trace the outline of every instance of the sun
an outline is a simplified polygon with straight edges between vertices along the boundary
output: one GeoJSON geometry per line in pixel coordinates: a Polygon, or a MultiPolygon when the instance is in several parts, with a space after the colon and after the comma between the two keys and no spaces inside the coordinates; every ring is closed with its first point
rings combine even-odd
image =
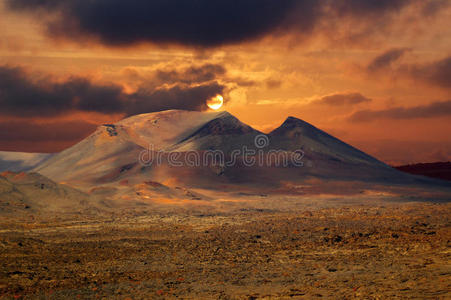
{"type": "Polygon", "coordinates": [[[217,110],[222,107],[223,103],[223,97],[219,94],[207,100],[207,105],[210,109],[217,110]]]}

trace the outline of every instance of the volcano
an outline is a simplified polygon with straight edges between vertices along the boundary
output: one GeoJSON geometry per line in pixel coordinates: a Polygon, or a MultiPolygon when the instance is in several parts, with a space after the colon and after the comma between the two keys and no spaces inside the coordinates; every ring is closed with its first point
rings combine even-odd
{"type": "Polygon", "coordinates": [[[327,181],[351,181],[382,184],[415,184],[428,182],[426,178],[412,176],[399,172],[373,157],[347,144],[306,122],[293,117],[288,117],[281,126],[267,135],[242,122],[228,112],[204,112],[173,110],[159,112],[137,115],[122,120],[114,124],[106,124],[99,126],[95,132],[79,143],[47,159],[32,170],[58,182],[68,182],[81,186],[87,186],[123,182],[138,184],[146,181],[159,182],[174,182],[182,186],[216,189],[220,186],[248,186],[278,189],[287,183],[299,184],[312,179],[327,181]],[[267,162],[270,155],[275,160],[285,155],[283,164],[258,164],[260,154],[260,162],[267,162]],[[253,164],[245,163],[245,149],[255,158],[253,164]],[[188,156],[198,155],[197,164],[187,164],[188,156]],[[145,162],[141,159],[147,155],[154,158],[158,156],[160,161],[145,162]],[[295,164],[288,160],[294,153],[298,154],[299,161],[295,164]],[[176,155],[180,161],[171,164],[167,159],[176,155]],[[215,155],[223,155],[214,161],[215,155]],[[206,155],[211,160],[205,161],[206,155]]]}

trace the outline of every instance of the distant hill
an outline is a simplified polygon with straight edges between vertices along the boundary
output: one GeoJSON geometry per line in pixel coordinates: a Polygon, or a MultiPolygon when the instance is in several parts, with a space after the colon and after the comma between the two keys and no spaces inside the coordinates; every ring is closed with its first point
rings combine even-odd
{"type": "Polygon", "coordinates": [[[412,164],[394,167],[397,169],[404,172],[416,175],[421,175],[433,178],[439,178],[437,179],[447,180],[451,181],[451,162],[436,162],[432,163],[424,163],[412,164]]]}
{"type": "Polygon", "coordinates": [[[0,151],[0,172],[7,171],[19,172],[24,171],[28,171],[32,169],[41,164],[53,156],[53,154],[43,153],[32,153],[16,152],[0,151]]]}
{"type": "Polygon", "coordinates": [[[68,211],[72,212],[81,210],[88,207],[93,203],[90,200],[89,195],[67,185],[57,183],[40,174],[36,173],[14,172],[8,171],[0,173],[0,215],[7,213],[15,214],[25,211],[35,212],[40,211],[45,211],[49,212],[54,211],[63,212],[68,211]]]}

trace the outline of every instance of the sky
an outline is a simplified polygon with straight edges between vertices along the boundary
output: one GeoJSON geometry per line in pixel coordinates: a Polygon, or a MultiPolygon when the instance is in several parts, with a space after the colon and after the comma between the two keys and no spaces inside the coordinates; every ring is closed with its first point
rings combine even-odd
{"type": "Polygon", "coordinates": [[[127,116],[169,109],[207,110],[206,100],[218,94],[224,97],[223,108],[251,126],[266,133],[277,127],[289,116],[300,118],[383,161],[394,165],[420,162],[451,161],[451,0],[300,0],[96,0],[0,0],[0,151],[57,152],[73,145],[93,132],[98,125],[115,122],[127,116]]]}

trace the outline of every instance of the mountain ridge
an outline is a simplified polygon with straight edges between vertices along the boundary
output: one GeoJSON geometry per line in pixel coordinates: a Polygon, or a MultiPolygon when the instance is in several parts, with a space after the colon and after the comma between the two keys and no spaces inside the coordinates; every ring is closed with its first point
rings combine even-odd
{"type": "Polygon", "coordinates": [[[206,112],[175,110],[165,111],[131,116],[113,124],[100,125],[95,132],[79,143],[57,154],[33,170],[58,181],[95,182],[110,180],[120,180],[145,177],[155,181],[172,178],[195,182],[198,176],[200,183],[205,178],[222,182],[271,181],[278,182],[282,180],[303,180],[312,176],[323,178],[370,180],[397,176],[403,177],[387,165],[300,119],[290,116],[277,129],[266,135],[244,123],[228,112],[206,112]],[[297,151],[303,151],[307,168],[277,168],[269,167],[259,168],[255,166],[245,169],[242,161],[238,161],[234,166],[225,167],[204,165],[193,168],[185,166],[177,169],[167,163],[160,166],[140,166],[139,158],[143,151],[163,152],[167,157],[170,152],[187,153],[194,151],[202,152],[211,150],[218,151],[226,156],[233,152],[245,148],[268,154],[271,150],[286,151],[285,155],[297,151]],[[255,144],[258,138],[263,138],[264,146],[255,144]]]}
{"type": "Polygon", "coordinates": [[[277,128],[268,134],[264,134],[241,121],[228,112],[206,112],[175,110],[164,111],[131,116],[113,124],[99,125],[95,132],[75,145],[53,155],[30,171],[38,172],[56,182],[67,182],[83,190],[89,190],[96,185],[116,185],[123,181],[130,185],[151,181],[189,187],[215,188],[219,186],[239,185],[244,186],[257,186],[263,188],[282,186],[288,182],[296,184],[315,178],[325,182],[342,180],[349,181],[388,183],[428,183],[428,179],[404,174],[300,119],[290,116],[277,128]],[[263,165],[244,163],[243,149],[252,150],[255,156],[262,155],[259,163],[269,161],[269,157],[273,159],[289,159],[295,152],[302,153],[302,161],[298,164],[288,163],[283,165],[275,163],[263,165]],[[222,160],[228,159],[234,151],[241,151],[232,164],[212,160],[211,153],[223,154],[222,160]],[[209,159],[200,159],[199,164],[195,166],[188,165],[185,158],[194,152],[201,158],[211,151],[209,159]],[[149,156],[160,155],[161,163],[146,164],[141,161],[143,154],[149,156]],[[178,167],[169,161],[170,155],[179,153],[179,159],[185,159],[185,163],[178,167]]]}

